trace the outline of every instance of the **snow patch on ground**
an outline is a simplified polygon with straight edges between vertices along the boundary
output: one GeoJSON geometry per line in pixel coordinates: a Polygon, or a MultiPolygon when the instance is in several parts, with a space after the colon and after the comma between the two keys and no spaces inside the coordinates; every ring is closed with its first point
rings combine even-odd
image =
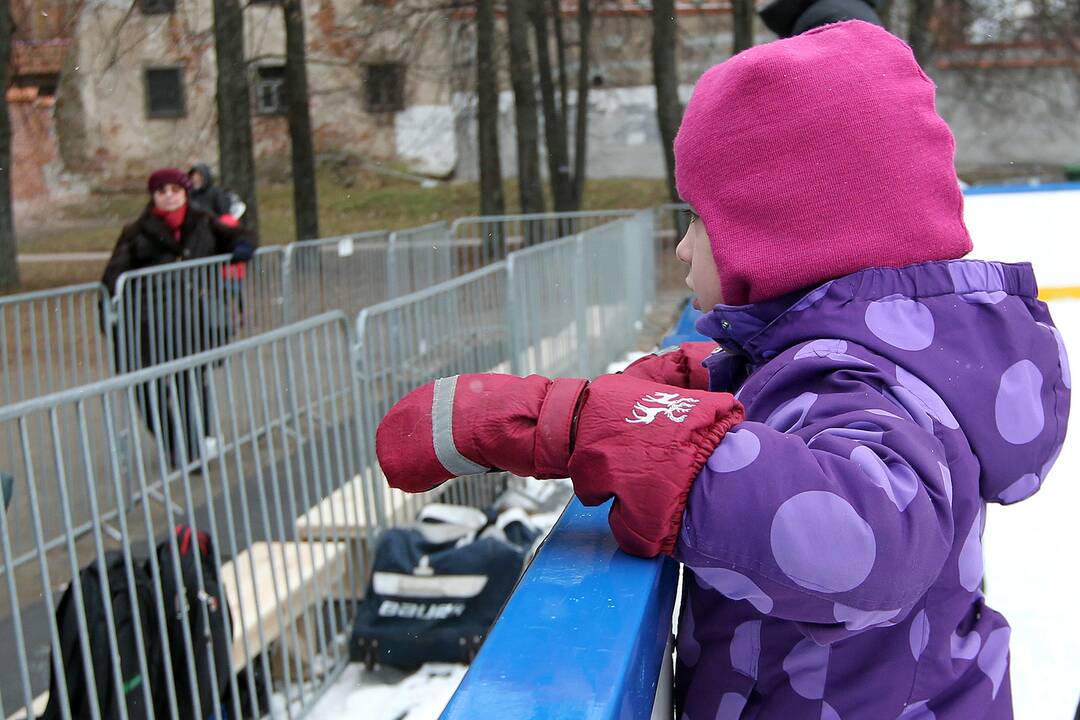
{"type": "Polygon", "coordinates": [[[341,720],[347,718],[363,718],[367,720],[437,720],[465,674],[465,665],[430,663],[410,675],[386,668],[378,668],[370,673],[361,664],[350,664],[307,716],[309,720],[341,720]]]}

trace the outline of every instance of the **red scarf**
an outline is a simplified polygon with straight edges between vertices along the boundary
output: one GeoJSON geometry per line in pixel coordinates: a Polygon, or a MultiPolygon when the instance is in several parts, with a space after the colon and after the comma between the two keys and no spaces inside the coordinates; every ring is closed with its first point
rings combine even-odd
{"type": "Polygon", "coordinates": [[[161,219],[165,224],[173,233],[174,240],[180,241],[180,229],[185,219],[188,206],[186,203],[179,208],[173,211],[165,211],[155,207],[152,210],[153,214],[161,219]]]}

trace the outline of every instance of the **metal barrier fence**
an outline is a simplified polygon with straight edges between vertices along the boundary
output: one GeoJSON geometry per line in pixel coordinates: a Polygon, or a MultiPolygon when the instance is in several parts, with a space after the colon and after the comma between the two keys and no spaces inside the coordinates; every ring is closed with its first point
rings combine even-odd
{"type": "MultiPolygon", "coordinates": [[[[181,717],[181,702],[194,704],[193,717],[260,717],[274,708],[275,717],[302,715],[347,662],[347,636],[361,592],[369,545],[337,541],[334,528],[349,526],[371,533],[379,528],[382,499],[355,480],[369,465],[361,439],[360,404],[346,322],[342,314],[333,312],[217,349],[72,390],[0,408],[0,427],[14,429],[21,447],[8,468],[16,477],[10,508],[0,514],[0,647],[4,647],[9,671],[0,675],[0,718],[9,717],[17,706],[30,718],[43,712],[51,670],[62,689],[66,684],[58,624],[53,614],[61,584],[79,576],[80,568],[95,568],[103,584],[102,598],[111,659],[92,664],[90,634],[85,609],[89,601],[77,580],[69,588],[79,622],[73,661],[88,679],[89,707],[71,707],[66,691],[53,698],[63,718],[98,717],[95,678],[113,677],[118,699],[129,690],[142,694],[149,717],[181,717]],[[180,522],[210,533],[214,545],[205,561],[215,569],[224,597],[184,609],[162,594],[162,559],[180,567],[175,528],[180,522]],[[132,673],[121,669],[111,594],[124,594],[134,609],[151,602],[148,627],[135,620],[125,629],[134,635],[140,679],[161,671],[163,690],[132,683],[132,673]],[[191,636],[191,624],[226,605],[227,687],[218,686],[208,638],[191,636]],[[213,697],[221,699],[222,708],[200,708],[193,664],[200,659],[210,664],[213,697]],[[153,600],[137,598],[134,578],[146,568],[153,600]],[[128,459],[120,427],[142,427],[128,459]],[[126,503],[124,485],[132,481],[139,501],[126,503]],[[117,576],[111,565],[128,581],[121,587],[109,587],[117,576]],[[169,622],[180,622],[183,631],[169,635],[169,622]],[[156,484],[162,502],[148,501],[156,484]],[[208,452],[204,438],[215,438],[214,452],[208,452]],[[161,657],[159,668],[148,667],[152,657],[161,657]]],[[[206,580],[197,568],[197,597],[205,598],[206,580]]]]}
{"type": "Polygon", "coordinates": [[[388,256],[388,232],[380,230],[323,239],[295,242],[286,247],[288,302],[288,320],[298,319],[334,309],[340,310],[351,316],[364,307],[386,299],[389,295],[388,256]]]}
{"type": "MultiPolygon", "coordinates": [[[[471,372],[510,372],[507,320],[507,287],[506,264],[500,262],[422,291],[364,309],[357,318],[358,358],[358,376],[362,394],[368,456],[373,458],[375,430],[379,421],[397,400],[418,386],[440,377],[471,372]]],[[[389,490],[385,510],[390,526],[412,521],[421,507],[434,501],[483,507],[493,502],[505,485],[486,476],[471,476],[448,483],[425,495],[411,495],[389,490]]],[[[374,487],[385,487],[385,481],[378,467],[373,465],[369,478],[374,487]]]]}
{"type": "MultiPolygon", "coordinates": [[[[594,376],[632,347],[646,303],[651,299],[652,211],[645,211],[626,217],[612,216],[606,224],[565,239],[511,253],[505,262],[498,262],[445,283],[363,310],[357,318],[358,364],[369,457],[374,457],[374,432],[378,421],[405,393],[435,378],[464,373],[489,372],[539,373],[549,375],[594,376]]],[[[506,485],[505,475],[498,483],[483,475],[460,478],[422,496],[388,492],[386,511],[390,525],[411,521],[422,506],[435,500],[482,507],[492,502],[506,485]]],[[[370,480],[375,486],[386,485],[378,467],[372,469],[370,480]]]]}
{"type": "Polygon", "coordinates": [[[249,263],[236,265],[225,255],[150,267],[123,273],[118,280],[115,295],[117,370],[123,372],[148,367],[219,347],[237,338],[250,337],[283,325],[286,299],[283,279],[284,251],[281,247],[259,248],[249,263]]]}
{"type": "Polygon", "coordinates": [[[516,374],[535,372],[551,376],[572,375],[592,377],[604,371],[608,363],[633,349],[641,319],[655,298],[652,211],[644,211],[628,218],[617,220],[569,238],[514,252],[508,258],[510,317],[508,324],[513,336],[513,367],[516,374]]]}
{"type": "Polygon", "coordinates": [[[0,406],[102,379],[112,373],[113,352],[110,337],[101,333],[101,329],[108,325],[108,298],[105,288],[99,283],[84,284],[5,297],[0,297],[0,406]]]}
{"type": "Polygon", "coordinates": [[[456,219],[450,227],[456,254],[456,265],[462,271],[469,271],[506,258],[510,252],[570,236],[612,221],[616,219],[633,215],[635,210],[603,210],[549,213],[469,217],[456,219]]]}
{"type": "Polygon", "coordinates": [[[391,299],[432,286],[450,279],[455,276],[454,256],[448,222],[437,222],[425,226],[392,232],[389,237],[389,250],[387,258],[388,295],[385,299],[391,299]]]}
{"type": "Polygon", "coordinates": [[[689,205],[682,203],[669,203],[656,208],[656,243],[657,259],[656,270],[658,286],[666,288],[682,288],[687,272],[686,267],[678,261],[675,255],[675,247],[686,232],[689,224],[689,205]]]}

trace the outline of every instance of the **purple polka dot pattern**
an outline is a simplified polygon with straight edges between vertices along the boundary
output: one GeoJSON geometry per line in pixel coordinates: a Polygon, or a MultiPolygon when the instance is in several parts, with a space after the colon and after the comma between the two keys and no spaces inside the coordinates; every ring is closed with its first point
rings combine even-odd
{"type": "Polygon", "coordinates": [[[700,586],[706,589],[713,589],[733,600],[748,600],[754,608],[763,613],[769,613],[773,607],[773,600],[751,580],[746,576],[734,571],[721,568],[695,568],[693,571],[700,586]]]}
{"type": "Polygon", "coordinates": [[[818,339],[807,343],[793,356],[793,360],[797,360],[809,357],[829,357],[846,354],[848,346],[846,341],[835,339],[818,339]]]}
{"type": "Polygon", "coordinates": [[[859,631],[872,626],[890,624],[890,620],[900,613],[900,609],[876,611],[864,611],[839,603],[835,603],[833,611],[835,621],[844,623],[846,629],[850,631],[859,631]]]}
{"type": "Polygon", "coordinates": [[[1043,381],[1043,376],[1036,366],[1029,360],[1021,360],[1009,367],[1002,375],[995,401],[995,420],[998,431],[1007,442],[1016,445],[1025,444],[1035,439],[1041,432],[1044,426],[1045,420],[1041,394],[1043,381]]]}
{"type": "Polygon", "coordinates": [[[867,410],[868,413],[875,415],[897,419],[903,419],[894,413],[881,409],[873,408],[867,410]]]}
{"type": "Polygon", "coordinates": [[[842,720],[842,719],[835,709],[827,702],[822,702],[821,720],[842,720]]]}
{"type": "Polygon", "coordinates": [[[1008,666],[1008,646],[1010,630],[1007,626],[991,631],[977,657],[977,664],[980,670],[988,677],[992,684],[992,697],[996,698],[1008,666]]]}
{"type": "Polygon", "coordinates": [[[1033,473],[1027,473],[999,493],[998,499],[1005,503],[1013,503],[1024,499],[1031,496],[1039,489],[1041,482],[1039,476],[1033,473]]]}
{"type": "Polygon", "coordinates": [[[715,718],[718,720],[739,720],[746,703],[747,699],[743,696],[737,693],[733,693],[729,692],[724,694],[721,699],[715,718]]]}
{"type": "Polygon", "coordinates": [[[733,668],[754,679],[758,678],[758,665],[761,642],[760,636],[762,624],[760,620],[745,621],[737,626],[734,631],[730,647],[730,659],[733,668]]]}
{"type": "Polygon", "coordinates": [[[970,304],[995,305],[1005,300],[1009,295],[1003,291],[978,291],[959,295],[961,299],[970,304]]]}
{"type": "Polygon", "coordinates": [[[1058,445],[1046,463],[1042,467],[1039,474],[1041,478],[1045,479],[1057,460],[1063,448],[1063,443],[1062,445],[1058,445]]]}
{"type": "Polygon", "coordinates": [[[691,606],[689,593],[684,593],[683,598],[686,607],[683,613],[676,644],[678,659],[688,667],[694,667],[700,658],[701,648],[694,634],[695,629],[694,614],[691,606]]]}
{"type": "Polygon", "coordinates": [[[825,491],[807,491],[794,496],[783,503],[774,516],[770,532],[771,549],[778,566],[792,581],[805,588],[827,592],[843,592],[853,589],[863,582],[870,573],[876,556],[876,541],[872,530],[847,501],[835,494],[825,491]]]}
{"type": "Polygon", "coordinates": [[[920,379],[901,367],[896,366],[896,375],[901,387],[907,390],[924,405],[927,412],[935,419],[949,429],[959,429],[959,424],[940,396],[920,379]]]}
{"type": "Polygon", "coordinates": [[[959,554],[959,579],[961,586],[970,592],[977,590],[981,581],[983,573],[983,561],[981,539],[980,540],[982,511],[980,511],[974,519],[959,554]]]}
{"type": "Polygon", "coordinates": [[[791,312],[801,312],[808,309],[820,300],[825,297],[831,284],[830,282],[816,288],[801,299],[794,305],[790,309],[791,312]]]}
{"type": "Polygon", "coordinates": [[[797,643],[783,661],[782,665],[789,678],[792,689],[801,697],[812,700],[819,700],[823,698],[828,668],[829,646],[819,646],[808,638],[797,643]]]}
{"type": "Polygon", "coordinates": [[[919,351],[928,348],[933,341],[935,330],[934,319],[929,309],[923,304],[900,295],[894,295],[869,303],[865,312],[865,325],[879,339],[898,349],[913,351],[919,351]]]}
{"type": "Polygon", "coordinates": [[[976,658],[981,647],[981,637],[978,632],[974,630],[967,635],[962,637],[955,632],[950,635],[950,654],[953,659],[970,661],[976,658]]]}
{"type": "Polygon", "coordinates": [[[916,496],[919,483],[917,475],[908,467],[900,462],[889,466],[870,447],[858,446],[851,453],[849,458],[859,466],[872,482],[883,490],[889,499],[902,513],[916,496]]]}
{"type": "Polygon", "coordinates": [[[899,386],[889,388],[888,393],[895,402],[908,413],[909,418],[927,432],[933,433],[934,419],[923,402],[907,389],[899,386]]]}
{"type": "Polygon", "coordinates": [[[838,362],[842,362],[859,365],[872,366],[869,362],[847,353],[848,345],[846,341],[835,339],[820,339],[809,342],[793,355],[793,360],[798,360],[806,358],[824,358],[838,362]]]}
{"type": "Polygon", "coordinates": [[[942,463],[938,462],[939,469],[942,477],[944,491],[951,506],[953,499],[953,486],[951,473],[948,467],[942,463]]]}
{"type": "Polygon", "coordinates": [[[913,618],[909,631],[909,645],[914,660],[918,661],[929,642],[930,628],[929,622],[925,610],[920,610],[913,618]]]}
{"type": "Polygon", "coordinates": [[[785,403],[773,411],[765,422],[766,425],[780,432],[793,432],[801,428],[810,409],[819,396],[815,393],[807,392],[785,403]]]}
{"type": "Polygon", "coordinates": [[[992,263],[965,261],[948,262],[948,270],[952,280],[955,292],[961,295],[978,292],[1000,292],[1005,290],[1004,271],[1001,265],[997,263],[992,263]]]}
{"type": "Polygon", "coordinates": [[[806,444],[811,447],[819,440],[825,438],[841,438],[863,443],[881,443],[885,432],[879,427],[875,426],[871,429],[871,423],[854,423],[844,428],[827,428],[814,435],[806,444]]]}
{"type": "Polygon", "coordinates": [[[758,437],[747,428],[728,432],[707,461],[708,468],[717,473],[728,473],[743,469],[753,463],[760,453],[761,446],[758,437]]]}
{"type": "Polygon", "coordinates": [[[927,706],[928,701],[924,700],[917,703],[909,704],[896,720],[936,720],[936,716],[927,706]]]}
{"type": "Polygon", "coordinates": [[[1053,326],[1042,323],[1037,323],[1051,332],[1057,345],[1060,370],[1063,384],[1067,388],[1071,389],[1071,373],[1067,353],[1063,339],[1059,331],[1053,326]]]}

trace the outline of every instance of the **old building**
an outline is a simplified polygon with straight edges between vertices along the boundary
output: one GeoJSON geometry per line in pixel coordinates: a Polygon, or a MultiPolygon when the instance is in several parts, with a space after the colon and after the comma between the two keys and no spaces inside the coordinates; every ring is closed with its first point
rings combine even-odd
{"type": "MultiPolygon", "coordinates": [[[[17,31],[12,90],[16,200],[43,199],[92,187],[128,187],[162,164],[217,163],[217,145],[212,0],[16,0],[17,31]]],[[[316,151],[325,154],[341,153],[434,176],[469,180],[476,177],[473,23],[470,6],[418,0],[305,0],[309,87],[316,151]]],[[[1032,35],[1027,24],[989,27],[986,20],[954,17],[935,26],[941,48],[929,72],[940,85],[940,109],[957,134],[960,169],[1009,164],[1059,164],[1080,161],[1080,126],[1076,122],[1080,68],[1075,47],[1032,35]]],[[[650,52],[651,28],[648,6],[634,0],[611,0],[595,5],[589,109],[589,173],[591,177],[663,175],[664,167],[656,123],[650,52]]],[[[261,171],[286,166],[288,135],[283,110],[284,26],[279,0],[249,0],[245,5],[244,49],[249,61],[256,149],[261,171]]],[[[731,7],[724,1],[678,3],[680,77],[684,99],[702,70],[730,56],[731,7]]],[[[501,149],[506,176],[514,175],[513,99],[507,88],[500,99],[501,149]]],[[[575,37],[576,1],[563,0],[565,35],[575,37]]],[[[568,71],[576,74],[576,52],[570,47],[568,71]]],[[[758,42],[773,38],[761,27],[758,42]]]]}

